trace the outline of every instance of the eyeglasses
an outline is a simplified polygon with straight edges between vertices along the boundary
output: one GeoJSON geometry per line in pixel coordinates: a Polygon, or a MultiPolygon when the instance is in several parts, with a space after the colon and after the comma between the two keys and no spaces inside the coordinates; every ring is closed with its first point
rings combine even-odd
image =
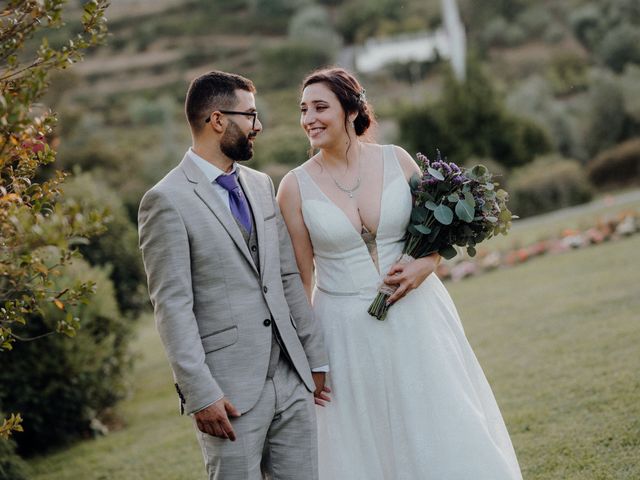
{"type": "MultiPolygon", "coordinates": [[[[249,117],[253,117],[252,130],[255,130],[255,126],[258,115],[258,111],[248,112],[237,111],[225,110],[215,110],[217,111],[224,114],[239,115],[243,115],[249,117]]],[[[205,119],[205,123],[209,123],[211,118],[211,114],[205,119]]]]}

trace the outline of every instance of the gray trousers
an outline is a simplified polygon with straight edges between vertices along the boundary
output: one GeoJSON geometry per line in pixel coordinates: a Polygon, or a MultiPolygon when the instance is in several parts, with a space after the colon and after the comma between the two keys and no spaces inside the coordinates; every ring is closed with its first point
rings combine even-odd
{"type": "Polygon", "coordinates": [[[269,373],[257,404],[249,411],[237,418],[229,418],[237,436],[236,442],[205,434],[196,428],[197,437],[202,450],[209,480],[262,480],[261,466],[264,453],[265,461],[263,467],[267,469],[267,477],[276,480],[318,480],[317,437],[316,420],[313,396],[306,388],[283,354],[279,356],[275,365],[270,365],[269,373]]]}

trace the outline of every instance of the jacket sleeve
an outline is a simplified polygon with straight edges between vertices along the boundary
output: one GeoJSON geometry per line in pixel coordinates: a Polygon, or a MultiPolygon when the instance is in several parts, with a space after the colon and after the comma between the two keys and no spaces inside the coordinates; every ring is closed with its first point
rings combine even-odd
{"type": "Polygon", "coordinates": [[[205,355],[193,309],[193,297],[189,240],[186,228],[179,211],[163,193],[151,189],[143,198],[140,205],[138,217],[140,246],[147,277],[150,298],[153,306],[156,324],[177,384],[178,392],[182,394],[185,410],[189,413],[195,412],[223,397],[223,393],[205,362],[205,355]]]}
{"type": "Polygon", "coordinates": [[[328,356],[326,352],[323,334],[319,324],[315,319],[303,287],[290,238],[287,228],[275,198],[273,183],[269,177],[272,199],[276,216],[279,237],[280,251],[280,269],[284,292],[291,314],[297,326],[297,334],[300,340],[312,370],[321,367],[328,366],[328,356]]]}

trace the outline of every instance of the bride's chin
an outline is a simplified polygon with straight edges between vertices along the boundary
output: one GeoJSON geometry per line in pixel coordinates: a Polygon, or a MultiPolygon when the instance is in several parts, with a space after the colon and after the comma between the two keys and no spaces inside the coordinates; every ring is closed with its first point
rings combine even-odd
{"type": "Polygon", "coordinates": [[[320,142],[315,139],[311,138],[309,138],[309,143],[311,147],[315,149],[320,148],[323,146],[323,142],[320,142]]]}

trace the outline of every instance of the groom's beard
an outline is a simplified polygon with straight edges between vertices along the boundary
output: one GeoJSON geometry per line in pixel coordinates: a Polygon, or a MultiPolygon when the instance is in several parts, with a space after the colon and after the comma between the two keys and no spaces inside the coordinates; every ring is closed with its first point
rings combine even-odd
{"type": "Polygon", "coordinates": [[[229,120],[229,126],[221,139],[220,144],[221,151],[232,160],[237,161],[246,161],[251,159],[253,155],[253,146],[251,141],[255,138],[256,134],[253,132],[247,136],[240,129],[235,122],[229,120]]]}

